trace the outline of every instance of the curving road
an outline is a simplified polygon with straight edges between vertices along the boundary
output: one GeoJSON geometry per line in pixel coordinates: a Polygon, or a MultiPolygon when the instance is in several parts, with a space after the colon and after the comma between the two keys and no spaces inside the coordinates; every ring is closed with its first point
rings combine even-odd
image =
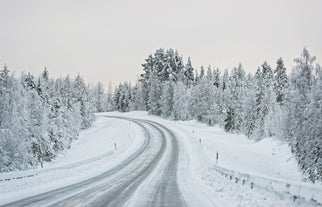
{"type": "Polygon", "coordinates": [[[186,205],[177,183],[178,149],[178,145],[174,134],[165,127],[158,123],[152,121],[110,116],[106,118],[117,118],[131,121],[140,126],[143,130],[145,135],[145,139],[144,143],[137,151],[115,167],[99,175],[84,181],[61,188],[27,198],[4,205],[5,206],[101,206],[173,206],[180,207],[186,205]]]}

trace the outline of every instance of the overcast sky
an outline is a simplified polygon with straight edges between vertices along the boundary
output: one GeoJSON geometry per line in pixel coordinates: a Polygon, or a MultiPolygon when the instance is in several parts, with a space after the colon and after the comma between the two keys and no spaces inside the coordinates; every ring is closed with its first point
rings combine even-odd
{"type": "Polygon", "coordinates": [[[206,66],[210,65],[221,69],[230,68],[242,63],[246,71],[254,72],[265,59],[274,67],[276,59],[280,56],[284,58],[288,70],[293,64],[293,58],[298,57],[303,47],[308,46],[311,54],[317,56],[318,62],[322,63],[322,0],[160,0],[156,1],[150,0],[54,0],[0,0],[0,64],[6,63],[11,71],[30,71],[38,75],[46,65],[52,76],[57,77],[69,74],[74,75],[79,73],[87,80],[92,82],[101,81],[106,84],[111,81],[115,84],[125,80],[135,81],[141,70],[141,65],[146,57],[160,47],[177,49],[185,60],[190,56],[194,67],[199,69],[201,65],[206,66]]]}

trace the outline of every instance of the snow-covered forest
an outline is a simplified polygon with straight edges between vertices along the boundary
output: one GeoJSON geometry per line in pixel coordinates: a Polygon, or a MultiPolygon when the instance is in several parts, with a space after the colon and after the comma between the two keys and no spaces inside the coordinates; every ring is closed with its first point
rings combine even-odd
{"type": "Polygon", "coordinates": [[[315,57],[310,55],[308,49],[304,48],[299,58],[294,59],[294,66],[288,75],[282,58],[278,58],[275,64],[271,65],[266,62],[259,66],[255,74],[246,74],[241,63],[230,70],[220,70],[211,66],[197,70],[193,67],[189,57],[185,63],[179,53],[172,49],[167,50],[159,49],[153,54],[149,55],[142,66],[143,72],[137,83],[124,82],[113,89],[110,85],[106,93],[103,83],[99,83],[92,87],[86,84],[79,75],[74,79],[68,77],[55,79],[49,78],[47,69],[37,78],[30,74],[22,74],[19,78],[10,73],[6,66],[0,72],[0,160],[1,172],[27,169],[52,160],[59,153],[70,147],[72,140],[77,138],[79,131],[90,126],[94,119],[94,112],[144,110],[152,114],[175,120],[187,120],[194,119],[211,125],[221,125],[227,132],[244,134],[251,139],[258,140],[268,137],[274,136],[289,144],[298,162],[299,167],[311,182],[322,180],[322,72],[321,68],[315,61],[315,57]]]}
{"type": "Polygon", "coordinates": [[[74,80],[69,77],[54,79],[50,78],[46,68],[40,76],[36,78],[31,74],[22,74],[19,78],[9,71],[8,67],[4,66],[3,70],[0,70],[0,172],[5,172],[19,170],[25,170],[37,166],[42,166],[44,162],[48,162],[54,159],[57,154],[69,148],[72,140],[77,138],[79,131],[89,127],[94,120],[95,105],[92,101],[93,91],[84,81],[79,75],[74,80]]]}
{"type": "Polygon", "coordinates": [[[217,124],[221,126],[228,132],[245,134],[251,139],[258,140],[268,137],[274,136],[289,144],[293,153],[297,159],[299,167],[311,182],[322,180],[322,73],[320,65],[315,63],[316,58],[310,55],[308,49],[304,48],[299,58],[294,59],[295,64],[290,74],[287,74],[282,58],[278,58],[275,64],[271,65],[266,62],[259,66],[255,74],[246,74],[241,63],[231,70],[222,71],[217,68],[208,67],[195,70],[189,57],[186,63],[177,51],[160,49],[146,59],[143,65],[143,72],[139,81],[133,85],[127,81],[118,85],[113,92],[107,93],[105,101],[97,104],[98,106],[105,105],[103,111],[117,110],[123,112],[134,110],[145,110],[153,115],[157,115],[175,120],[186,120],[193,119],[213,125],[217,124]]]}

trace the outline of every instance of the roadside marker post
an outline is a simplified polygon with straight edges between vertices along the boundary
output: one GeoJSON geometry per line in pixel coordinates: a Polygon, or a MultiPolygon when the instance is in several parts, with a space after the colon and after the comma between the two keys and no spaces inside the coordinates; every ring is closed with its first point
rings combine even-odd
{"type": "Polygon", "coordinates": [[[216,153],[216,163],[218,166],[218,161],[219,157],[218,150],[216,153]]]}

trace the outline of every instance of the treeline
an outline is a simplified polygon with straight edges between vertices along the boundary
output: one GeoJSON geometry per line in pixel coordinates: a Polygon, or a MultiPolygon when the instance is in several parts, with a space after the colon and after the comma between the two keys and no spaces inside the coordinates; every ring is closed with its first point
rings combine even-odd
{"type": "Polygon", "coordinates": [[[190,58],[184,63],[183,58],[175,51],[171,49],[167,50],[160,49],[146,59],[143,65],[143,72],[139,81],[133,85],[127,82],[118,85],[113,92],[107,93],[107,98],[103,99],[107,102],[105,110],[116,110],[124,112],[134,110],[145,110],[152,114],[176,120],[184,120],[195,119],[212,125],[217,124],[221,126],[228,132],[245,134],[251,139],[259,140],[265,137],[275,136],[289,143],[293,152],[297,159],[300,168],[310,181],[322,180],[322,74],[321,67],[315,63],[315,57],[311,56],[305,47],[299,58],[294,59],[295,66],[288,77],[282,58],[278,58],[274,67],[265,62],[259,66],[255,74],[247,74],[241,64],[231,70],[222,72],[218,69],[209,67],[206,69],[202,67],[199,71],[193,69],[190,58]]]}
{"type": "Polygon", "coordinates": [[[41,165],[54,159],[57,154],[69,148],[72,141],[77,138],[80,130],[87,128],[91,125],[95,118],[94,113],[96,109],[94,96],[97,97],[93,89],[91,89],[79,75],[74,80],[68,76],[64,78],[53,79],[49,77],[48,71],[45,69],[41,75],[36,78],[29,73],[23,74],[18,78],[13,75],[6,66],[0,72],[0,172],[5,172],[19,170],[24,170],[41,165]]]}

